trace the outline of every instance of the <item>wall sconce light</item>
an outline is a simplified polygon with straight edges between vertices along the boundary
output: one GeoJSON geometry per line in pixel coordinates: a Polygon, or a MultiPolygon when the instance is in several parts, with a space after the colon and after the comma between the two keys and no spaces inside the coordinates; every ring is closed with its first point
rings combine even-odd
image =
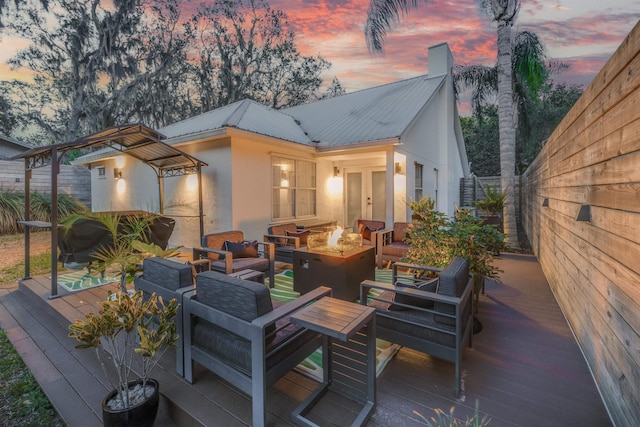
{"type": "Polygon", "coordinates": [[[115,179],[119,179],[122,178],[122,170],[118,168],[114,168],[114,177],[115,179]]]}
{"type": "Polygon", "coordinates": [[[334,166],[333,169],[333,177],[338,177],[340,171],[339,170],[337,166],[334,166]]]}
{"type": "Polygon", "coordinates": [[[400,162],[395,162],[395,174],[401,174],[401,170],[402,171],[400,162]]]}
{"type": "Polygon", "coordinates": [[[576,221],[587,221],[587,222],[591,221],[590,206],[591,205],[582,205],[580,208],[576,221]]]}
{"type": "Polygon", "coordinates": [[[548,198],[544,198],[542,204],[543,207],[547,207],[549,206],[549,202],[548,198]]]}

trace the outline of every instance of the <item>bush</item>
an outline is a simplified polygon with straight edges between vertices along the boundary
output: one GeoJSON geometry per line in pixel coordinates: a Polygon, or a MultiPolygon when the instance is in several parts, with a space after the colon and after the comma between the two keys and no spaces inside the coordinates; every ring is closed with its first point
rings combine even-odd
{"type": "MultiPolygon", "coordinates": [[[[24,192],[13,190],[6,190],[0,187],[0,235],[14,234],[23,230],[16,222],[24,219],[24,192]]],[[[49,222],[51,217],[51,195],[48,193],[43,193],[36,191],[32,191],[30,197],[30,219],[33,220],[49,222]]],[[[72,215],[82,213],[88,210],[84,204],[74,197],[64,193],[58,195],[58,217],[60,221],[72,215]]]]}

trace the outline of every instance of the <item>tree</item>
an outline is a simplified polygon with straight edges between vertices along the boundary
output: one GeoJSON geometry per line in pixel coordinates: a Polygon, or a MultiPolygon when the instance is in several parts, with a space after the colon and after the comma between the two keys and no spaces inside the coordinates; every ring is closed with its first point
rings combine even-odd
{"type": "Polygon", "coordinates": [[[295,46],[293,32],[289,30],[286,14],[280,10],[273,10],[264,0],[216,0],[211,4],[203,5],[192,21],[192,27],[197,34],[198,65],[196,69],[196,80],[200,87],[200,101],[204,110],[215,108],[248,98],[275,108],[294,106],[315,98],[322,82],[320,74],[332,65],[321,57],[302,56],[295,46]]]}
{"type": "MultiPolygon", "coordinates": [[[[515,127],[513,119],[513,111],[511,55],[511,28],[515,22],[520,8],[520,0],[477,0],[479,8],[487,13],[497,24],[497,68],[498,90],[498,108],[500,139],[500,157],[502,190],[506,193],[505,210],[503,214],[504,230],[508,237],[508,245],[512,247],[519,247],[516,219],[515,176],[515,127]]],[[[392,23],[400,19],[401,15],[407,14],[421,3],[428,3],[428,0],[372,0],[368,12],[367,20],[365,26],[365,35],[369,48],[376,51],[382,51],[386,30],[391,28],[392,23]]]]}
{"type": "MultiPolygon", "coordinates": [[[[14,94],[19,99],[16,103],[25,122],[35,125],[46,134],[49,143],[70,141],[107,127],[128,122],[132,120],[141,121],[157,113],[148,105],[156,105],[154,96],[160,92],[140,91],[141,85],[159,82],[186,56],[182,51],[186,43],[174,32],[167,34],[166,29],[174,29],[179,17],[178,4],[175,0],[158,1],[148,4],[140,0],[78,2],[74,0],[55,0],[49,3],[49,12],[34,8],[21,7],[7,26],[18,35],[33,42],[28,48],[19,52],[10,62],[14,67],[27,67],[35,73],[33,84],[14,82],[14,94]]],[[[180,109],[180,102],[160,96],[165,105],[180,109]]]]}
{"type": "Polygon", "coordinates": [[[5,85],[0,85],[0,133],[5,135],[10,136],[18,124],[18,119],[14,113],[12,103],[9,97],[7,95],[8,89],[5,85]]]}
{"type": "Polygon", "coordinates": [[[496,176],[500,174],[499,153],[499,137],[497,108],[494,104],[474,110],[472,117],[461,117],[461,125],[469,163],[472,172],[478,176],[496,176]]]}

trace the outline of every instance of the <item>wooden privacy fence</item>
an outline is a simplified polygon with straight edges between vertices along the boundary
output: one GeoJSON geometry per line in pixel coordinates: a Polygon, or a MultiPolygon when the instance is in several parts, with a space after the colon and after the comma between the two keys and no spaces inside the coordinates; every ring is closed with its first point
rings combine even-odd
{"type": "Polygon", "coordinates": [[[640,25],[638,23],[553,133],[539,155],[522,177],[523,193],[523,222],[530,241],[557,300],[574,332],[614,423],[618,426],[640,426],[640,231],[640,25]]]}

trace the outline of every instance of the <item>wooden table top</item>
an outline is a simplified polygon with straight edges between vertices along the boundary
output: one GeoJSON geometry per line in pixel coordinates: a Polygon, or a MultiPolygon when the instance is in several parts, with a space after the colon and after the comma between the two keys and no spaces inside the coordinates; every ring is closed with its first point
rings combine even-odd
{"type": "Polygon", "coordinates": [[[317,302],[301,309],[290,316],[293,323],[306,328],[343,341],[347,341],[351,337],[367,323],[372,319],[375,314],[375,309],[367,306],[330,297],[324,297],[317,302]]]}

